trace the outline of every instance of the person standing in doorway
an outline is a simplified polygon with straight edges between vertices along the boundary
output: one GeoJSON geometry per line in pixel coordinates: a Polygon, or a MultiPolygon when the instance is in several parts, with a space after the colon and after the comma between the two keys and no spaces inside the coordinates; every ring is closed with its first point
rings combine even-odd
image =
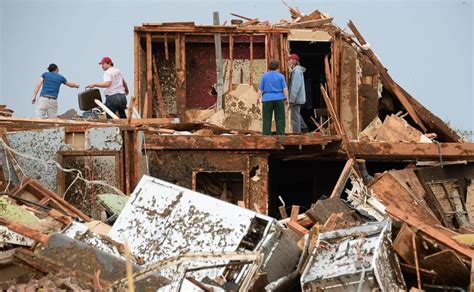
{"type": "Polygon", "coordinates": [[[302,128],[307,128],[307,127],[300,113],[301,105],[305,104],[306,100],[304,73],[306,69],[300,65],[298,55],[294,54],[290,54],[288,63],[290,68],[289,95],[289,101],[290,105],[291,117],[292,129],[293,133],[301,133],[302,128]]]}
{"type": "Polygon", "coordinates": [[[61,84],[65,84],[67,86],[71,88],[79,88],[79,84],[68,82],[66,78],[59,73],[59,69],[57,65],[53,63],[49,65],[47,69],[48,71],[42,74],[35,88],[32,100],[32,104],[36,104],[36,116],[39,118],[57,118],[58,106],[57,100],[61,84]],[[41,90],[39,99],[37,99],[37,95],[41,87],[41,90]]]}
{"type": "MultiPolygon", "coordinates": [[[[118,68],[114,67],[114,63],[110,57],[103,57],[99,64],[101,65],[104,72],[103,79],[105,81],[98,83],[92,83],[87,86],[89,88],[93,88],[97,87],[101,88],[105,88],[104,93],[106,97],[105,105],[114,113],[118,113],[120,118],[126,118],[125,110],[127,107],[127,96],[129,92],[128,86],[121,72],[118,68]]],[[[108,114],[107,117],[109,119],[111,118],[108,114]]]]}
{"type": "Polygon", "coordinates": [[[264,74],[261,79],[258,92],[258,105],[262,101],[263,125],[263,135],[271,135],[272,117],[274,112],[275,116],[276,130],[277,135],[284,135],[285,129],[285,104],[288,104],[288,89],[283,75],[278,70],[281,63],[277,60],[271,60],[269,64],[269,71],[264,74]]]}

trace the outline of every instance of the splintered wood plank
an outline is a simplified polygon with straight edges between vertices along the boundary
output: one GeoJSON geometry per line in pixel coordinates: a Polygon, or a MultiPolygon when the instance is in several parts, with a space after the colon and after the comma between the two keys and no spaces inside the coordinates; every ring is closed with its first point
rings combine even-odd
{"type": "Polygon", "coordinates": [[[466,210],[468,214],[469,222],[472,224],[474,224],[474,180],[471,180],[470,183],[467,188],[466,197],[466,210]]]}
{"type": "Polygon", "coordinates": [[[152,49],[151,34],[147,32],[146,37],[146,96],[144,108],[144,113],[143,111],[142,117],[145,118],[151,117],[151,114],[153,110],[152,101],[153,94],[152,65],[152,49]]]}
{"type": "Polygon", "coordinates": [[[279,209],[280,214],[282,219],[284,219],[288,218],[288,214],[287,214],[285,206],[280,206],[279,209]]]}
{"type": "Polygon", "coordinates": [[[297,220],[299,212],[300,206],[294,205],[293,207],[292,205],[291,213],[291,217],[290,221],[297,222],[297,220]]]}
{"type": "Polygon", "coordinates": [[[301,237],[310,232],[305,228],[300,225],[296,222],[294,221],[290,221],[288,224],[289,229],[293,231],[301,237]]]}
{"type": "Polygon", "coordinates": [[[426,268],[434,270],[440,278],[446,285],[465,286],[469,284],[470,275],[470,271],[466,266],[461,259],[453,250],[448,249],[424,257],[423,263],[426,268]]]}

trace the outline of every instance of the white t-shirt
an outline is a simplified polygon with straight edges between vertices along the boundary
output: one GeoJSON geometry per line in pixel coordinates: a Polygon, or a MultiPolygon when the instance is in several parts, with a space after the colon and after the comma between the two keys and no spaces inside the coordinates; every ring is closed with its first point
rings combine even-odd
{"type": "Polygon", "coordinates": [[[104,90],[105,95],[111,95],[119,93],[125,94],[125,89],[123,85],[123,78],[122,74],[120,70],[114,67],[111,67],[105,71],[103,76],[104,82],[110,81],[111,85],[109,87],[104,90]]]}

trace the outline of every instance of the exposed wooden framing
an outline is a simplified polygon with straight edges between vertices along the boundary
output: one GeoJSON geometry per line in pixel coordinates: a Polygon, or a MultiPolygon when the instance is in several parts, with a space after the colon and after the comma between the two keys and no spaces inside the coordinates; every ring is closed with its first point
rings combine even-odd
{"type": "Polygon", "coordinates": [[[413,254],[415,261],[416,272],[417,278],[418,289],[422,290],[421,289],[422,284],[421,281],[420,270],[418,257],[416,243],[416,236],[414,233],[412,236],[412,242],[413,254]]]}
{"type": "Polygon", "coordinates": [[[271,60],[275,59],[274,52],[274,39],[275,41],[274,35],[273,33],[269,33],[269,59],[271,60]]]}
{"type": "MultiPolygon", "coordinates": [[[[369,58],[376,67],[385,83],[399,100],[415,123],[425,132],[428,131],[424,125],[401,89],[395,81],[391,77],[383,65],[373,51],[369,47],[365,52],[369,58]]],[[[348,26],[354,34],[362,46],[367,44],[365,40],[350,19],[348,26]]]]}
{"type": "Polygon", "coordinates": [[[354,163],[354,159],[350,158],[346,163],[337,181],[332,193],[331,194],[330,198],[337,197],[339,197],[344,189],[345,186],[347,182],[352,171],[352,168],[354,163]]]}
{"type": "Polygon", "coordinates": [[[334,92],[332,75],[332,71],[330,67],[328,56],[327,54],[324,59],[325,69],[325,73],[327,85],[329,91],[329,95],[333,100],[334,102],[334,96],[335,96],[334,92]]]}
{"type": "Polygon", "coordinates": [[[130,125],[133,114],[133,109],[135,105],[136,99],[136,97],[132,95],[129,106],[127,110],[127,125],[130,125]]]}
{"type": "Polygon", "coordinates": [[[163,117],[167,117],[167,115],[165,107],[165,102],[162,95],[161,83],[160,82],[158,66],[157,61],[155,56],[154,54],[152,58],[153,66],[153,76],[155,81],[154,83],[156,87],[156,104],[158,105],[158,109],[154,109],[158,114],[155,116],[158,118],[163,117]]]}
{"type": "Polygon", "coordinates": [[[132,189],[135,189],[136,185],[137,185],[139,180],[141,179],[140,166],[141,161],[140,160],[140,154],[142,149],[139,148],[138,137],[138,130],[134,128],[131,141],[133,147],[132,148],[133,153],[132,156],[132,163],[130,164],[134,167],[132,167],[133,175],[131,178],[130,186],[131,184],[132,189]]]}
{"type": "Polygon", "coordinates": [[[470,143],[442,143],[438,144],[430,143],[399,143],[377,142],[353,142],[352,147],[356,156],[368,160],[407,160],[411,161],[424,160],[438,161],[441,155],[443,160],[459,160],[474,161],[474,144],[470,143]]]}
{"type": "Polygon", "coordinates": [[[289,29],[285,28],[265,27],[243,27],[221,26],[216,25],[210,26],[168,26],[164,25],[154,26],[146,26],[144,23],[144,26],[133,28],[137,32],[171,32],[171,31],[179,33],[222,33],[226,34],[233,33],[262,33],[281,32],[288,33],[289,29]]]}
{"type": "Polygon", "coordinates": [[[229,37],[229,79],[228,90],[229,92],[232,91],[232,87],[233,69],[233,55],[234,43],[234,39],[232,34],[230,34],[229,37]]]}
{"type": "Polygon", "coordinates": [[[6,218],[0,217],[0,225],[2,225],[6,227],[11,231],[15,232],[24,236],[32,239],[41,243],[46,243],[50,237],[45,234],[40,232],[25,225],[14,222],[6,218]]]}
{"type": "Polygon", "coordinates": [[[131,183],[132,179],[130,175],[130,159],[131,161],[130,154],[130,132],[132,131],[126,130],[122,132],[124,137],[124,142],[122,152],[123,159],[124,165],[125,190],[126,195],[127,194],[131,194],[132,190],[131,183]]]}
{"type": "Polygon", "coordinates": [[[250,46],[250,53],[249,70],[249,84],[252,85],[253,85],[253,58],[254,60],[253,51],[253,34],[250,34],[249,40],[250,46]]]}
{"type": "Polygon", "coordinates": [[[279,52],[280,68],[280,72],[284,75],[285,75],[286,67],[284,67],[284,61],[285,57],[284,52],[284,45],[283,34],[279,34],[279,52]]]}
{"type": "Polygon", "coordinates": [[[269,35],[267,34],[265,34],[265,61],[266,67],[265,71],[268,71],[269,59],[268,51],[269,45],[269,35]]]}
{"type": "Polygon", "coordinates": [[[284,149],[285,146],[323,145],[327,145],[334,141],[338,141],[341,139],[336,136],[322,137],[297,135],[277,137],[273,136],[191,136],[179,135],[175,136],[147,136],[146,141],[145,148],[150,150],[177,149],[195,149],[204,150],[209,149],[218,150],[232,149],[236,150],[240,149],[253,150],[273,149],[278,150],[284,149]]]}
{"type": "Polygon", "coordinates": [[[178,115],[182,123],[185,121],[186,101],[186,74],[185,43],[185,35],[182,33],[178,33],[175,38],[176,72],[177,79],[176,96],[176,100],[178,107],[178,115]]]}
{"type": "Polygon", "coordinates": [[[164,42],[165,59],[167,61],[169,60],[169,56],[168,41],[168,33],[164,33],[164,42]]]}
{"type": "MultiPolygon", "coordinates": [[[[134,31],[134,95],[138,100],[138,105],[142,104],[141,103],[140,96],[140,84],[139,77],[140,79],[139,68],[139,60],[140,42],[140,38],[138,33],[134,31]]],[[[138,106],[139,111],[140,110],[140,106],[138,106]]]]}
{"type": "Polygon", "coordinates": [[[142,115],[143,118],[147,118],[152,117],[151,112],[152,114],[152,99],[153,93],[152,70],[152,51],[151,34],[147,32],[146,37],[146,81],[147,79],[146,88],[146,95],[144,105],[144,109],[142,115]]]}
{"type": "MultiPolygon", "coordinates": [[[[217,75],[216,88],[217,94],[216,109],[220,110],[223,106],[223,100],[222,102],[224,87],[224,74],[222,58],[222,46],[221,35],[218,31],[214,35],[215,46],[216,66],[216,77],[217,75]]],[[[219,12],[213,12],[213,22],[215,26],[220,24],[219,16],[219,12]]]]}

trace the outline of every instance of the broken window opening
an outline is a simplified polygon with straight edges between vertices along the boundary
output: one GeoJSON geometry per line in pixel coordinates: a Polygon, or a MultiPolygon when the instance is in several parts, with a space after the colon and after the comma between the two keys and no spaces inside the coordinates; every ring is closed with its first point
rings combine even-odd
{"type": "Polygon", "coordinates": [[[195,176],[196,182],[196,191],[206,194],[210,196],[236,205],[239,201],[243,201],[243,172],[197,172],[195,176]]]}
{"type": "Polygon", "coordinates": [[[306,103],[301,106],[301,114],[306,124],[310,130],[316,130],[319,126],[316,125],[315,120],[320,126],[328,117],[328,115],[323,97],[320,90],[320,84],[324,85],[326,81],[324,59],[326,55],[330,54],[331,42],[326,42],[290,41],[290,52],[298,55],[300,60],[300,65],[307,69],[304,73],[306,96],[306,103]]]}

